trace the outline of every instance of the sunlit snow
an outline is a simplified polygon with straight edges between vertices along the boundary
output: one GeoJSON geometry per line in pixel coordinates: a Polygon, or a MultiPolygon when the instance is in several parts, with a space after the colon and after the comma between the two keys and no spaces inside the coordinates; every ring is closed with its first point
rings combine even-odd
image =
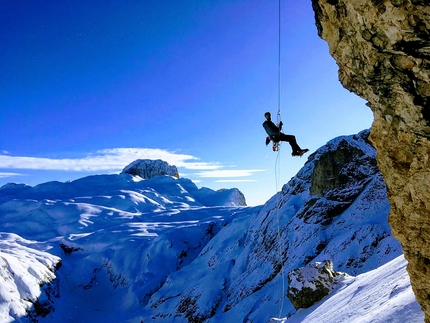
{"type": "Polygon", "coordinates": [[[316,160],[326,152],[337,147],[344,140],[374,158],[374,150],[359,137],[346,137],[333,140],[314,154],[295,178],[263,206],[251,207],[238,206],[233,192],[197,188],[190,180],[165,176],[144,180],[126,174],[91,176],[67,183],[51,182],[33,187],[9,184],[0,188],[0,301],[0,322],[7,322],[134,322],[199,322],[244,322],[337,322],[423,322],[423,315],[413,295],[400,246],[391,235],[387,220],[389,209],[382,177],[363,164],[362,168],[355,170],[369,176],[367,181],[345,189],[342,194],[356,194],[355,200],[345,208],[341,203],[313,197],[309,192],[309,180],[316,160]],[[348,273],[327,297],[307,309],[295,310],[286,296],[288,272],[309,262],[321,261],[331,259],[336,271],[348,273]],[[334,218],[322,223],[318,215],[339,204],[343,211],[334,218]]]}

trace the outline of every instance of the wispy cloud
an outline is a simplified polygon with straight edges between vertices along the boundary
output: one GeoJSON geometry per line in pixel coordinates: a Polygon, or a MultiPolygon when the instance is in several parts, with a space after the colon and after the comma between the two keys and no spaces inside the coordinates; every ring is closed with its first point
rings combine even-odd
{"type": "Polygon", "coordinates": [[[107,149],[98,151],[94,154],[90,154],[82,158],[47,158],[5,155],[5,154],[0,155],[0,169],[21,169],[44,170],[77,171],[117,171],[121,170],[130,163],[138,159],[162,159],[170,164],[192,170],[214,170],[223,167],[217,163],[200,162],[198,158],[191,155],[176,153],[161,149],[139,148],[116,148],[114,149],[107,149]]]}
{"type": "Polygon", "coordinates": [[[226,179],[224,180],[217,180],[214,182],[221,183],[234,183],[251,182],[255,182],[255,180],[249,179],[226,179]]]}
{"type": "Polygon", "coordinates": [[[216,170],[210,171],[200,172],[196,174],[200,177],[207,178],[221,178],[242,177],[247,177],[252,175],[257,172],[261,172],[265,170],[257,169],[244,170],[238,169],[233,169],[235,170],[229,169],[231,170],[216,170]]]}
{"type": "Polygon", "coordinates": [[[0,172],[0,178],[4,178],[16,176],[22,176],[24,175],[19,173],[5,172],[0,172]]]}
{"type": "Polygon", "coordinates": [[[34,170],[59,171],[80,172],[94,172],[117,173],[121,171],[125,166],[138,159],[160,159],[178,167],[181,170],[189,170],[193,171],[194,182],[200,182],[199,178],[218,178],[217,182],[237,182],[254,181],[249,179],[241,179],[244,177],[251,177],[254,173],[265,171],[260,169],[251,169],[247,170],[239,169],[222,169],[226,166],[216,162],[204,162],[194,156],[160,149],[142,148],[116,148],[112,149],[104,149],[80,158],[51,158],[20,156],[13,156],[4,152],[0,152],[0,169],[6,171],[0,173],[0,178],[21,175],[13,172],[7,172],[7,170],[23,169],[34,170]],[[236,180],[234,178],[241,178],[236,180]]]}

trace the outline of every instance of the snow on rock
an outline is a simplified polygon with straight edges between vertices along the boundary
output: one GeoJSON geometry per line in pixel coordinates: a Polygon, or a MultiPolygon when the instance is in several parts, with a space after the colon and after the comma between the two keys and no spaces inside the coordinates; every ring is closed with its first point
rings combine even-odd
{"type": "Polygon", "coordinates": [[[333,289],[340,279],[348,276],[347,274],[335,272],[333,268],[333,263],[329,260],[321,262],[317,262],[309,264],[305,267],[298,268],[293,270],[288,273],[288,298],[296,309],[303,308],[308,308],[328,295],[333,289]]]}
{"type": "Polygon", "coordinates": [[[369,323],[373,322],[396,323],[424,323],[424,313],[420,310],[420,306],[415,299],[410,282],[410,279],[406,271],[407,262],[402,255],[376,269],[362,274],[355,277],[349,276],[342,280],[331,294],[320,302],[309,308],[299,310],[296,314],[287,319],[275,320],[279,323],[324,323],[343,322],[348,323],[352,322],[369,323]]]}
{"type": "Polygon", "coordinates": [[[222,205],[227,206],[246,206],[246,201],[245,197],[241,191],[237,188],[227,189],[222,189],[215,191],[204,187],[199,190],[197,197],[200,202],[205,205],[208,206],[222,205]]]}
{"type": "Polygon", "coordinates": [[[38,299],[41,295],[41,286],[54,280],[56,277],[54,272],[61,264],[61,259],[43,250],[43,244],[37,242],[24,239],[15,234],[5,233],[0,233],[0,322],[12,322],[29,313],[34,306],[40,314],[48,314],[52,309],[52,303],[46,299],[38,299]]]}
{"type": "Polygon", "coordinates": [[[161,160],[139,159],[126,166],[122,172],[123,173],[138,176],[144,179],[148,179],[153,178],[159,176],[166,176],[164,175],[172,176],[178,178],[179,174],[176,166],[170,165],[166,162],[161,160]]]}

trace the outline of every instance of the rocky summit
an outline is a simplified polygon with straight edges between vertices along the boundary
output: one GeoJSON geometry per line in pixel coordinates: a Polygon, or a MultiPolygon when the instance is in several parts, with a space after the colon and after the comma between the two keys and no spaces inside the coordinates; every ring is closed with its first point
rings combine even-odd
{"type": "Polygon", "coordinates": [[[374,115],[370,138],[377,150],[377,161],[388,189],[388,197],[391,205],[390,222],[394,235],[401,243],[405,256],[409,263],[408,270],[417,299],[426,315],[425,322],[430,323],[430,133],[430,2],[426,0],[394,0],[386,1],[364,0],[312,0],[319,35],[328,43],[331,54],[335,59],[339,68],[339,79],[343,86],[367,100],[374,115]]]}
{"type": "Polygon", "coordinates": [[[176,166],[170,165],[166,162],[161,160],[140,159],[133,162],[124,168],[122,172],[124,174],[128,174],[138,176],[144,179],[148,179],[153,178],[159,176],[166,176],[164,175],[172,176],[178,178],[179,176],[178,170],[176,166]]]}

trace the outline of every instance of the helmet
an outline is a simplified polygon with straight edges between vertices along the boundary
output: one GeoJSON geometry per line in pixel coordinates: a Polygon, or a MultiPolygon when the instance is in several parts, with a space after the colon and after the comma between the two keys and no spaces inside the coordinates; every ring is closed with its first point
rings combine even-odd
{"type": "Polygon", "coordinates": [[[271,116],[271,113],[270,112],[266,112],[264,115],[265,117],[270,116],[271,116]]]}

